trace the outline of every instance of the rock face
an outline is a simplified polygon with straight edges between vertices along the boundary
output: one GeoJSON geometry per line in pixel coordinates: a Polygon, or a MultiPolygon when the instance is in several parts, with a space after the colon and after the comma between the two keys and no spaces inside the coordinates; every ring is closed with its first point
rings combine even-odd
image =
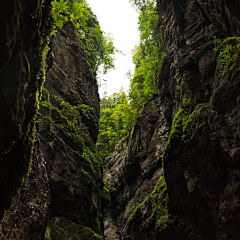
{"type": "Polygon", "coordinates": [[[103,231],[103,222],[101,202],[104,196],[103,187],[102,161],[94,151],[98,133],[99,109],[99,102],[98,89],[95,76],[92,72],[82,44],[77,37],[75,29],[71,23],[66,23],[64,28],[58,32],[54,39],[48,59],[51,59],[51,69],[47,72],[46,79],[42,92],[38,121],[36,126],[37,130],[32,167],[28,183],[22,187],[19,196],[13,198],[11,206],[0,223],[0,235],[2,239],[30,240],[34,239],[38,240],[73,239],[102,239],[103,231]]]}
{"type": "Polygon", "coordinates": [[[0,223],[0,238],[10,240],[14,239],[19,240],[31,240],[33,239],[40,240],[44,239],[45,231],[48,221],[49,217],[50,203],[50,194],[49,183],[46,168],[46,162],[43,156],[40,142],[38,137],[35,142],[34,151],[32,165],[31,170],[27,184],[21,188],[19,196],[14,197],[11,206],[9,210],[7,210],[4,217],[0,223]]]}
{"type": "Polygon", "coordinates": [[[171,239],[169,235],[169,230],[167,224],[167,206],[166,208],[167,198],[166,187],[163,175],[162,163],[161,158],[167,138],[168,128],[165,120],[161,113],[161,108],[159,98],[157,97],[149,102],[131,133],[117,147],[114,153],[105,160],[106,168],[104,174],[104,181],[110,188],[111,201],[107,205],[104,212],[104,233],[105,239],[159,239],[159,237],[166,235],[166,239],[171,239]],[[158,198],[162,198],[159,203],[158,198]]]}
{"type": "Polygon", "coordinates": [[[0,219],[3,217],[4,211],[10,207],[12,196],[16,194],[27,177],[32,156],[33,141],[35,136],[34,131],[35,119],[38,108],[38,103],[40,94],[40,90],[44,77],[43,67],[44,53],[52,27],[50,15],[51,7],[51,1],[39,1],[33,0],[30,5],[29,2],[24,0],[18,1],[9,1],[2,4],[0,17],[1,23],[0,29],[1,35],[0,50],[1,54],[0,65],[0,102],[1,106],[0,111],[0,133],[1,137],[0,144],[0,193],[1,197],[0,204],[0,219]]]}
{"type": "Polygon", "coordinates": [[[55,45],[53,51],[54,59],[52,68],[47,73],[42,95],[39,122],[39,131],[41,143],[43,147],[43,154],[47,162],[47,169],[48,173],[51,197],[49,232],[52,240],[59,239],[54,232],[54,229],[61,229],[62,237],[66,236],[75,238],[63,227],[71,225],[79,234],[80,239],[89,239],[88,234],[100,237],[102,235],[103,225],[101,205],[101,195],[103,187],[102,176],[102,164],[101,160],[94,151],[95,143],[97,139],[98,132],[99,110],[99,102],[98,89],[95,75],[91,70],[87,57],[83,49],[83,44],[76,35],[75,28],[68,21],[63,29],[59,30],[55,40],[55,45]]]}
{"type": "MultiPolygon", "coordinates": [[[[164,116],[171,130],[164,154],[164,169],[169,197],[169,225],[173,239],[212,239],[239,239],[240,227],[240,156],[239,133],[239,108],[238,97],[240,93],[239,58],[235,61],[235,65],[232,70],[228,69],[225,74],[221,73],[223,69],[216,58],[219,53],[213,51],[213,37],[222,38],[229,36],[236,36],[239,25],[239,1],[228,1],[212,0],[208,1],[176,0],[159,0],[159,14],[163,27],[163,36],[164,48],[167,55],[158,84],[159,93],[164,116]]],[[[230,45],[235,46],[237,39],[226,42],[230,45]]]]}

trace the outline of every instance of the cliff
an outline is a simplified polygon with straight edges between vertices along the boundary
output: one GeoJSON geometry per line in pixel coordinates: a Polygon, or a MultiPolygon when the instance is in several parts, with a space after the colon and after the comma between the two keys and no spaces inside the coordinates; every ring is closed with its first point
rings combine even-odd
{"type": "MultiPolygon", "coordinates": [[[[238,101],[240,80],[239,75],[239,57],[224,70],[217,59],[220,51],[224,52],[228,44],[234,48],[237,44],[237,32],[239,28],[239,5],[238,1],[163,1],[158,1],[159,7],[159,14],[163,27],[163,39],[167,56],[162,71],[162,75],[157,83],[165,117],[171,129],[163,157],[165,177],[169,196],[169,222],[171,233],[174,239],[239,239],[239,206],[240,202],[239,191],[240,183],[239,174],[240,167],[239,162],[240,158],[239,139],[239,108],[238,101]],[[213,36],[223,39],[229,37],[218,52],[214,51],[213,36]]],[[[238,51],[238,47],[229,54],[229,58],[238,51]]]]}
{"type": "Polygon", "coordinates": [[[1,54],[0,65],[0,102],[1,106],[0,111],[0,133],[1,137],[0,144],[0,193],[1,197],[0,206],[0,219],[2,219],[5,210],[9,208],[13,197],[20,189],[22,185],[27,180],[32,158],[35,133],[35,121],[38,108],[39,98],[41,94],[41,86],[44,80],[45,75],[43,69],[45,54],[45,48],[48,42],[48,38],[52,30],[52,22],[50,13],[51,9],[50,5],[51,1],[39,1],[33,0],[30,4],[24,0],[18,1],[9,1],[2,4],[0,17],[1,23],[0,30],[1,34],[0,49],[1,54]]]}
{"type": "Polygon", "coordinates": [[[20,195],[14,198],[11,207],[1,222],[0,234],[3,239],[67,239],[102,239],[103,229],[102,209],[101,204],[103,192],[102,171],[102,162],[94,150],[98,132],[99,110],[99,101],[98,88],[95,74],[92,70],[84,50],[84,42],[80,41],[72,24],[68,22],[57,34],[50,45],[50,50],[47,57],[49,66],[42,92],[37,124],[37,137],[35,145],[33,162],[28,184],[22,187],[20,195]]]}
{"type": "Polygon", "coordinates": [[[99,109],[99,103],[98,88],[95,73],[91,71],[91,67],[84,51],[84,42],[80,41],[72,24],[69,22],[64,25],[63,29],[58,30],[53,51],[54,59],[52,68],[48,72],[46,76],[41,103],[39,122],[39,132],[41,143],[43,147],[43,154],[46,160],[51,195],[50,210],[50,223],[49,227],[50,231],[51,239],[57,239],[56,228],[60,231],[60,236],[65,235],[72,238],[72,228],[77,228],[78,235],[79,239],[88,239],[90,230],[84,229],[87,227],[91,229],[97,234],[102,235],[102,220],[101,199],[100,195],[103,187],[102,178],[102,164],[101,160],[95,152],[94,149],[98,133],[99,109]],[[64,229],[71,224],[70,229],[64,229]]]}
{"type": "Polygon", "coordinates": [[[109,189],[111,199],[106,206],[104,212],[104,233],[105,239],[159,239],[165,237],[164,239],[170,239],[168,226],[167,197],[166,186],[164,178],[161,158],[167,139],[169,129],[162,113],[159,97],[156,96],[153,100],[148,103],[138,120],[132,131],[116,148],[115,152],[104,160],[105,165],[104,180],[109,189]]]}
{"type": "Polygon", "coordinates": [[[40,143],[39,138],[37,138],[34,147],[34,151],[31,169],[28,182],[22,187],[20,192],[18,196],[14,197],[11,206],[9,210],[7,210],[4,217],[0,223],[0,238],[9,240],[14,239],[19,239],[31,240],[33,239],[40,240],[44,239],[45,234],[45,230],[47,226],[50,207],[50,194],[49,183],[46,168],[46,162],[43,155],[40,143]]]}

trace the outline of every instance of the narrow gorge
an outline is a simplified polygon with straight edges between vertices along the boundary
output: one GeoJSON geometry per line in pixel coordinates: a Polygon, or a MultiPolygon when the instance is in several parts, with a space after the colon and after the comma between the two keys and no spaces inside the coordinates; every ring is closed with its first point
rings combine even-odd
{"type": "Polygon", "coordinates": [[[114,49],[109,42],[105,44],[97,19],[84,0],[76,1],[21,0],[5,2],[1,7],[0,74],[0,113],[1,148],[0,167],[1,171],[0,184],[0,240],[89,240],[93,239],[122,240],[240,240],[240,63],[240,13],[240,2],[236,0],[179,0],[131,1],[140,12],[140,29],[146,40],[136,47],[134,56],[135,74],[131,80],[129,99],[123,91],[111,97],[100,99],[97,78],[97,70],[101,60],[107,70],[112,67],[111,58],[103,50],[113,53],[114,49]],[[115,125],[105,125],[114,109],[120,112],[114,113],[115,125]],[[142,65],[150,66],[150,60],[153,74],[145,75],[142,65]],[[53,12],[57,5],[63,9],[56,18],[53,12]],[[82,24],[85,13],[88,18],[82,24]]]}

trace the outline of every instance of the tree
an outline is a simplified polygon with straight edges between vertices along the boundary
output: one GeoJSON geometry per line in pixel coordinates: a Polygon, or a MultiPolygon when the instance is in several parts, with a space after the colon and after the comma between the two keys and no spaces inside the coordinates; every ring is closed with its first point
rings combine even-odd
{"type": "Polygon", "coordinates": [[[118,93],[113,93],[108,99],[106,96],[101,99],[100,107],[101,113],[100,121],[99,126],[100,126],[99,133],[98,141],[96,145],[97,149],[99,152],[101,157],[105,157],[113,152],[116,145],[129,131],[132,128],[135,121],[135,111],[132,111],[128,97],[122,88],[118,93]]]}
{"type": "Polygon", "coordinates": [[[162,44],[161,27],[159,27],[159,18],[157,10],[156,5],[153,1],[147,0],[145,1],[131,1],[138,5],[136,6],[141,6],[140,11],[139,18],[140,44],[133,49],[133,62],[135,65],[135,71],[132,79],[131,80],[130,98],[137,109],[139,112],[147,102],[157,93],[156,80],[160,73],[162,65],[163,59],[165,55],[162,48],[162,44]]]}
{"type": "MultiPolygon", "coordinates": [[[[105,75],[110,69],[114,68],[114,55],[122,52],[114,47],[112,37],[101,30],[99,23],[96,16],[92,11],[85,0],[61,0],[57,1],[55,0],[51,2],[53,7],[52,13],[56,26],[62,28],[64,23],[69,20],[74,24],[78,31],[77,32],[80,40],[80,42],[85,50],[86,55],[93,71],[95,72],[99,71],[101,65],[105,75]]],[[[56,30],[52,33],[55,34],[56,30]]]]}

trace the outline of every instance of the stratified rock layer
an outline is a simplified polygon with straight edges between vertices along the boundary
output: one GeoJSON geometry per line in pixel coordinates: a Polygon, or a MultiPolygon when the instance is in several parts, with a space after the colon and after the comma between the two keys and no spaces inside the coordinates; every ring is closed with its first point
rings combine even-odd
{"type": "MultiPolygon", "coordinates": [[[[163,27],[163,41],[165,45],[166,58],[162,70],[162,75],[158,82],[158,87],[165,118],[171,128],[164,156],[164,169],[169,197],[169,225],[173,239],[199,239],[204,240],[239,239],[240,229],[240,156],[239,131],[239,110],[238,99],[240,86],[239,57],[235,62],[234,68],[223,75],[221,71],[223,70],[216,58],[218,53],[213,51],[213,37],[222,38],[229,36],[236,36],[239,25],[239,1],[228,1],[212,0],[208,1],[178,0],[160,0],[159,5],[159,14],[163,27]]],[[[234,45],[234,41],[228,43],[234,45]]]]}
{"type": "Polygon", "coordinates": [[[2,4],[0,16],[1,23],[0,30],[1,34],[0,49],[1,54],[0,65],[0,117],[0,137],[1,135],[0,146],[0,220],[3,216],[4,211],[10,207],[12,196],[16,194],[27,177],[32,156],[33,141],[35,136],[34,131],[35,119],[38,108],[38,103],[40,94],[40,90],[44,77],[43,65],[44,55],[43,51],[47,43],[49,34],[52,30],[52,22],[50,17],[51,5],[51,1],[38,1],[34,0],[29,3],[29,1],[21,0],[19,1],[7,1],[2,4]]]}

